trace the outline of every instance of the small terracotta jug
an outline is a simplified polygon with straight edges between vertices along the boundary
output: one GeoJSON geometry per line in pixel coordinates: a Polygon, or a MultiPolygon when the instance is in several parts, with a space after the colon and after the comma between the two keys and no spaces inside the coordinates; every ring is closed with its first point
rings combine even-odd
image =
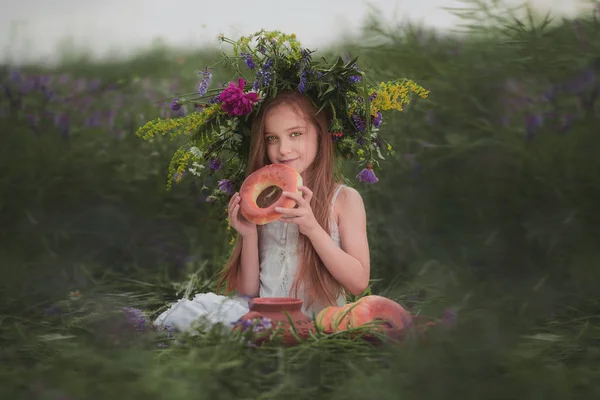
{"type": "MultiPolygon", "coordinates": [[[[311,331],[315,332],[315,327],[313,321],[301,311],[303,303],[301,299],[286,297],[270,297],[268,298],[255,298],[250,301],[250,311],[246,314],[235,324],[233,329],[248,329],[250,323],[255,322],[259,332],[264,331],[270,332],[277,331],[279,334],[275,337],[281,337],[282,344],[290,346],[297,344],[297,340],[293,333],[288,317],[292,320],[297,336],[302,339],[308,338],[311,331]]],[[[269,335],[262,334],[255,338],[254,344],[259,345],[269,340],[269,335]]]]}

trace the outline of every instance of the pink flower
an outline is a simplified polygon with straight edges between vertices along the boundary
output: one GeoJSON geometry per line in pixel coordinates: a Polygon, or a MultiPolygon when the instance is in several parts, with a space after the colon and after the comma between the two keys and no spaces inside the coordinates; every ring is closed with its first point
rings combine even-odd
{"type": "Polygon", "coordinates": [[[222,103],[223,110],[227,112],[229,116],[241,116],[246,115],[252,112],[253,106],[254,103],[258,102],[258,94],[254,92],[244,93],[243,89],[245,81],[241,78],[239,78],[237,87],[233,82],[229,82],[229,86],[220,93],[219,98],[222,103]]]}

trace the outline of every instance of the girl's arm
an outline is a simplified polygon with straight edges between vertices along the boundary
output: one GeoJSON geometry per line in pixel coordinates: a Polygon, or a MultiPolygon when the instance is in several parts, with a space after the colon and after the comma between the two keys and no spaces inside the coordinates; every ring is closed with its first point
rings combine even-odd
{"type": "Polygon", "coordinates": [[[260,265],[259,261],[258,242],[258,235],[253,234],[242,238],[241,267],[237,284],[238,292],[241,296],[258,297],[259,295],[259,289],[260,285],[259,280],[260,265]]]}
{"type": "Polygon", "coordinates": [[[339,194],[337,203],[339,210],[339,230],[342,248],[338,247],[328,233],[320,226],[307,233],[307,235],[320,258],[335,279],[353,295],[360,295],[367,289],[370,277],[370,258],[366,224],[366,214],[362,196],[353,188],[345,187],[339,194]]]}

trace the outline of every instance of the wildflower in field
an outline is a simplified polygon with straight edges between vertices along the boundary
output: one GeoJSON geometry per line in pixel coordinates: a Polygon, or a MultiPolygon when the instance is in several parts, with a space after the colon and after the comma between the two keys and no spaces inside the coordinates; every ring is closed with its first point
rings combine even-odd
{"type": "Polygon", "coordinates": [[[526,115],[526,139],[531,140],[536,130],[542,126],[544,120],[543,115],[538,113],[539,114],[530,114],[526,115]]]}
{"type": "Polygon", "coordinates": [[[181,105],[179,102],[179,98],[174,98],[171,103],[170,105],[170,109],[173,111],[177,111],[181,109],[181,105]]]}
{"type": "Polygon", "coordinates": [[[145,332],[147,329],[147,320],[144,312],[136,308],[130,307],[126,307],[122,309],[126,317],[127,322],[138,332],[145,332]]]}

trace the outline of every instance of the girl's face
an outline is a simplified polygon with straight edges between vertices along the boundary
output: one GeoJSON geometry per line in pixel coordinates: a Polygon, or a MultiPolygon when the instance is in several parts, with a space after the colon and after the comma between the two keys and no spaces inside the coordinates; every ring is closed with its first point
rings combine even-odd
{"type": "Polygon", "coordinates": [[[291,105],[284,103],[273,108],[267,115],[265,119],[264,132],[264,138],[268,157],[271,163],[279,163],[288,165],[294,168],[299,174],[303,174],[316,158],[318,146],[317,134],[318,134],[317,128],[306,118],[304,114],[291,105]]]}

